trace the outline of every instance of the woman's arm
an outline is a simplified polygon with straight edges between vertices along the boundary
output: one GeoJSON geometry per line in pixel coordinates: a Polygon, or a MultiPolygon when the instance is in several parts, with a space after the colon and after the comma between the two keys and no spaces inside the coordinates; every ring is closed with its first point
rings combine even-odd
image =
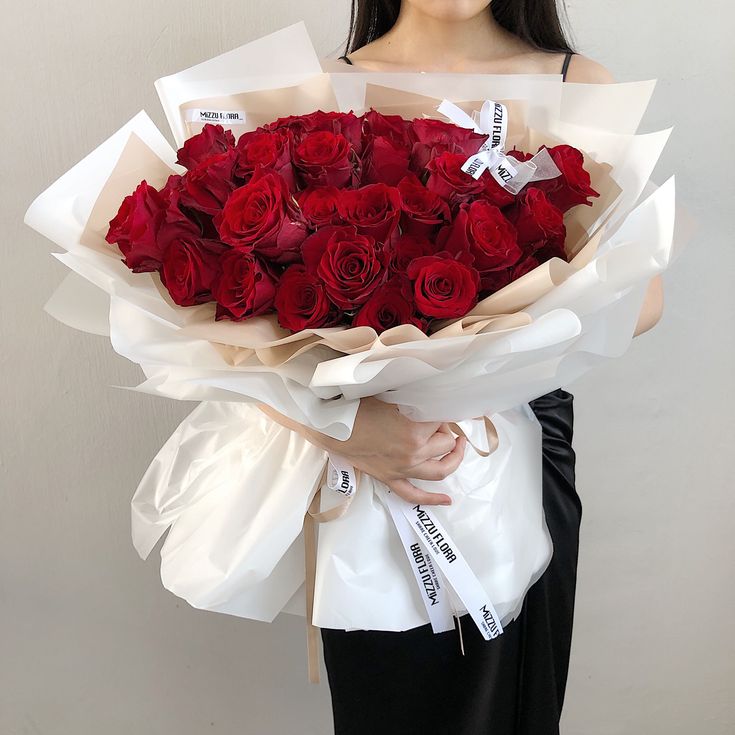
{"type": "MultiPolygon", "coordinates": [[[[649,330],[660,320],[663,310],[663,284],[660,274],[650,281],[634,334],[635,337],[649,330]]],[[[567,82],[590,83],[598,83],[605,84],[614,82],[613,76],[604,66],[582,55],[576,55],[572,56],[567,75],[567,82]]]]}
{"type": "Polygon", "coordinates": [[[657,324],[661,318],[663,311],[663,284],[661,276],[657,274],[649,283],[633,337],[637,336],[647,331],[657,324]]]}

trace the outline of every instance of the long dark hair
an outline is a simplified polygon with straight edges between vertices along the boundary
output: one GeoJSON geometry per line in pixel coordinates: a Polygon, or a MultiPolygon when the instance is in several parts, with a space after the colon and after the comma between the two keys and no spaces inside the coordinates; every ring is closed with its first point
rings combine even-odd
{"type": "MultiPolygon", "coordinates": [[[[543,51],[564,53],[573,51],[566,33],[562,15],[559,11],[556,0],[492,0],[489,9],[498,24],[535,48],[543,51]]],[[[350,27],[345,53],[349,53],[384,35],[393,27],[399,15],[401,0],[352,0],[350,27]]]]}

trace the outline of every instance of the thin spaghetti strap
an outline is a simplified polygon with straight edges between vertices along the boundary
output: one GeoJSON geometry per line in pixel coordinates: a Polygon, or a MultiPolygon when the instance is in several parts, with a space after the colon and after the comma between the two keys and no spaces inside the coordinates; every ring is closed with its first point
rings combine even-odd
{"type": "Polygon", "coordinates": [[[344,55],[339,57],[340,59],[344,60],[347,64],[352,65],[353,65],[352,61],[349,59],[347,55],[344,55]]]}
{"type": "Polygon", "coordinates": [[[571,51],[566,53],[563,64],[561,72],[563,81],[566,81],[567,74],[572,57],[574,56],[574,52],[571,51]]]}

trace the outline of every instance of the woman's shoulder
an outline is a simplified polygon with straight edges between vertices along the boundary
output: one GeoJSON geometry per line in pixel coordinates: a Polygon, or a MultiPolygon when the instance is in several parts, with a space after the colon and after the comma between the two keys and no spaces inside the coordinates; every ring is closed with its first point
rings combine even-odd
{"type": "Polygon", "coordinates": [[[575,53],[571,58],[567,72],[566,81],[571,82],[594,84],[595,83],[603,84],[614,83],[615,79],[609,70],[601,64],[586,56],[575,53]]]}

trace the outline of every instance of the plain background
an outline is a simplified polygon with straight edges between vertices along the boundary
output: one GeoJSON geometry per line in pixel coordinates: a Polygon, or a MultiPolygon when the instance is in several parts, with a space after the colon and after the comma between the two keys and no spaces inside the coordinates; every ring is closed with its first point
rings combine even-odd
{"type": "MultiPolygon", "coordinates": [[[[22,225],[22,215],[34,196],[144,106],[165,131],[153,80],[304,18],[321,56],[333,55],[347,33],[348,0],[271,0],[263,5],[243,0],[23,0],[2,0],[2,222],[2,349],[1,429],[0,730],[4,735],[326,734],[332,731],[327,689],[306,684],[304,619],[285,615],[272,626],[195,610],[161,588],[155,552],[145,564],[138,559],[129,539],[129,498],[155,452],[192,405],[110,388],[138,383],[139,369],[114,354],[106,339],[73,331],[53,321],[41,308],[66,271],[49,253],[54,247],[22,225]]],[[[657,77],[661,81],[645,126],[652,131],[676,121],[676,130],[656,174],[659,183],[675,170],[681,199],[699,221],[699,232],[675,267],[664,276],[666,303],[663,319],[653,331],[636,340],[627,356],[569,387],[575,395],[578,486],[584,509],[574,644],[564,721],[565,735],[729,735],[735,731],[735,666],[732,478],[735,266],[731,220],[733,195],[733,5],[716,0],[652,2],[632,0],[574,0],[569,7],[579,49],[608,66],[620,81],[657,77]]]]}

